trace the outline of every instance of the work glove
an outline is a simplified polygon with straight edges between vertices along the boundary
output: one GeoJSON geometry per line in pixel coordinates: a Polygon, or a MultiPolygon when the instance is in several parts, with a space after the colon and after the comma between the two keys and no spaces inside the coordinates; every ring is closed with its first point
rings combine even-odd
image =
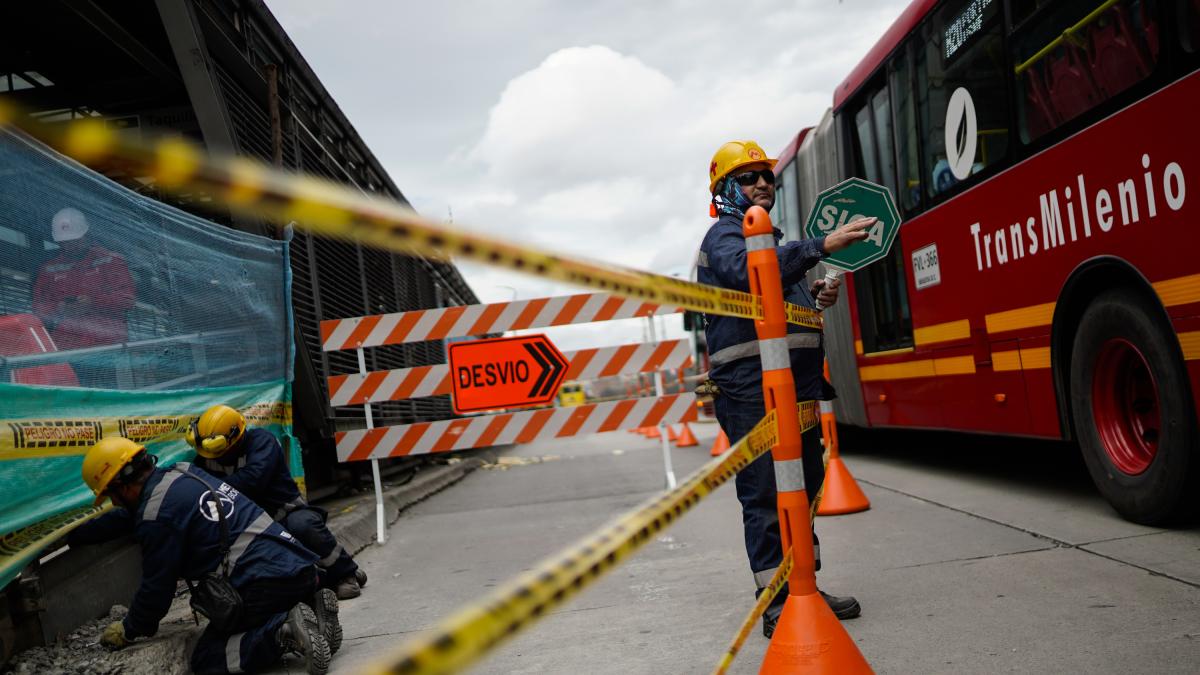
{"type": "Polygon", "coordinates": [[[123,622],[119,621],[110,624],[104,631],[100,639],[101,644],[111,650],[118,650],[127,646],[132,642],[126,636],[123,622]]]}

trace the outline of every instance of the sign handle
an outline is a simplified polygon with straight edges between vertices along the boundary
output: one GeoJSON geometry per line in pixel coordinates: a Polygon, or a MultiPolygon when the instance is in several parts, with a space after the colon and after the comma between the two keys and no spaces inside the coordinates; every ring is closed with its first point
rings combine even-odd
{"type": "MultiPolygon", "coordinates": [[[[667,434],[664,430],[665,424],[661,420],[657,425],[661,441],[664,466],[666,488],[670,490],[675,488],[677,484],[670,452],[670,442],[667,434]]],[[[654,372],[655,394],[661,399],[664,395],[663,372],[659,370],[654,372]]],[[[649,326],[650,343],[657,343],[654,315],[646,316],[649,326]]]]}
{"type": "MultiPolygon", "coordinates": [[[[386,533],[385,510],[378,459],[372,458],[371,463],[374,491],[376,503],[377,543],[381,545],[386,543],[386,533]]],[[[372,406],[369,402],[364,407],[366,429],[374,429],[372,406]]],[[[357,350],[357,355],[360,375],[366,376],[364,349],[360,346],[357,350]]]]}
{"type": "MultiPolygon", "coordinates": [[[[824,279],[827,286],[838,279],[841,274],[840,270],[827,266],[827,270],[824,279]]],[[[819,299],[817,299],[815,305],[816,309],[819,311],[825,309],[819,299]]]]}

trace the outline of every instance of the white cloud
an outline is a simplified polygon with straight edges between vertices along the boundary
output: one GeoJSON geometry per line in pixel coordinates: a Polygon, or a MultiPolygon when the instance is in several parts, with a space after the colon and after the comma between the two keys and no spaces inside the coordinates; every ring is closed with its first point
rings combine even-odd
{"type": "MultiPolygon", "coordinates": [[[[714,150],[728,139],[755,138],[770,152],[778,152],[800,129],[816,123],[831,102],[833,90],[903,8],[906,0],[801,0],[792,4],[747,0],[733,8],[725,1],[669,0],[653,4],[627,0],[599,3],[515,2],[498,19],[487,4],[470,1],[419,4],[376,2],[354,12],[328,13],[321,1],[305,0],[272,7],[407,196],[420,211],[441,219],[452,208],[455,223],[530,245],[666,274],[688,275],[698,245],[707,227],[707,165],[714,150]],[[360,40],[350,52],[343,46],[381,26],[408,26],[404,40],[360,40]],[[363,71],[364,62],[380,65],[363,71]]],[[[484,302],[579,292],[577,288],[461,262],[463,274],[484,302]]],[[[636,324],[567,328],[563,336],[578,348],[590,333],[598,344],[641,341],[641,326],[636,324]]]]}

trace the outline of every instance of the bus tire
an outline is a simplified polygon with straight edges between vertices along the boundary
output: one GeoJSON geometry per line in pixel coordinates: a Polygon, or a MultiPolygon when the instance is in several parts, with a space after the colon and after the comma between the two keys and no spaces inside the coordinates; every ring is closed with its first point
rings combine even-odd
{"type": "Polygon", "coordinates": [[[1079,445],[1092,479],[1103,496],[1126,519],[1149,526],[1194,518],[1200,501],[1200,455],[1195,412],[1186,369],[1174,331],[1162,313],[1147,311],[1147,298],[1131,289],[1120,288],[1107,291],[1095,298],[1082,315],[1075,338],[1070,367],[1071,408],[1079,445]]]}

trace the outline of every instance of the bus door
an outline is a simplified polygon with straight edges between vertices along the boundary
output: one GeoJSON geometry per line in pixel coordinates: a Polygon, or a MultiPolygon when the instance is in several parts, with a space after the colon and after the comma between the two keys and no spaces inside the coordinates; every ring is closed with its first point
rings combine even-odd
{"type": "MultiPolygon", "coordinates": [[[[902,227],[887,257],[853,274],[852,283],[857,332],[856,349],[865,405],[871,425],[901,425],[942,426],[936,384],[932,378],[911,378],[909,372],[914,350],[912,317],[903,253],[904,228],[902,227]]],[[[843,108],[850,137],[849,168],[853,174],[889,187],[896,194],[896,161],[891,98],[886,78],[880,77],[843,108]]]]}

